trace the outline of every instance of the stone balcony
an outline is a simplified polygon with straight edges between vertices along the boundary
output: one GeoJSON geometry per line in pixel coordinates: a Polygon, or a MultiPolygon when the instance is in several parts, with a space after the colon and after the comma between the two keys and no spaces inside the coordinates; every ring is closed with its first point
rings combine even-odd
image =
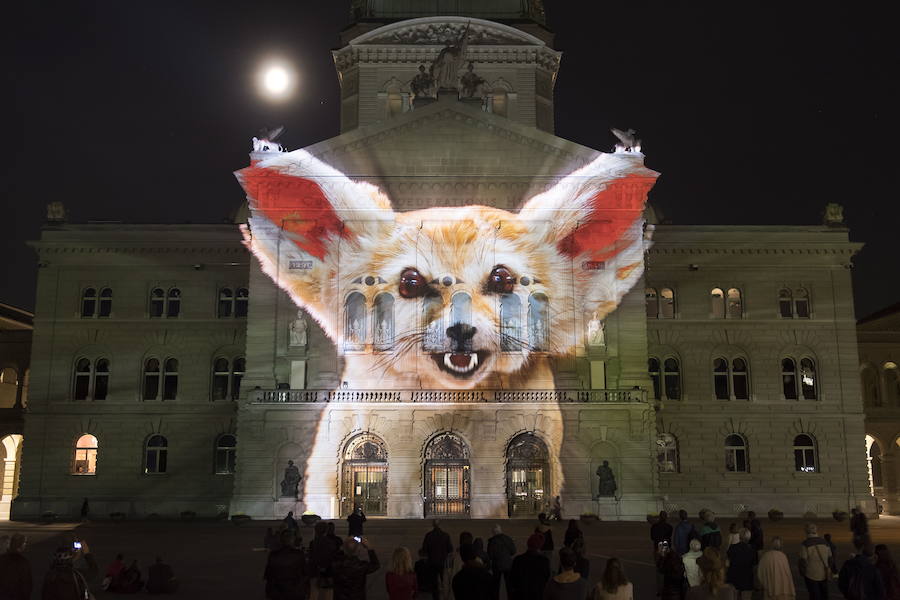
{"type": "Polygon", "coordinates": [[[252,404],[350,403],[445,403],[464,404],[489,403],[645,403],[648,397],[644,390],[635,389],[579,390],[572,389],[544,390],[426,390],[422,389],[402,390],[292,390],[288,389],[268,390],[256,390],[250,392],[249,399],[252,404]]]}

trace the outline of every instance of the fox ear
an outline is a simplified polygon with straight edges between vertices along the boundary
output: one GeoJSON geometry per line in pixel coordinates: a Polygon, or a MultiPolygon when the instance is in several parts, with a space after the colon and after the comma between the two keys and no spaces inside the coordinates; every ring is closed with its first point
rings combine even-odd
{"type": "Polygon", "coordinates": [[[336,336],[336,318],[333,301],[337,298],[338,249],[343,243],[345,252],[351,247],[376,239],[392,226],[393,214],[389,200],[372,184],[352,181],[339,171],[315,158],[302,149],[257,163],[234,173],[247,194],[251,217],[242,229],[246,244],[260,261],[263,271],[291,295],[295,303],[306,308],[323,326],[329,335],[336,336]]]}
{"type": "Polygon", "coordinates": [[[588,165],[568,175],[550,189],[528,200],[518,215],[522,220],[542,225],[533,228],[543,236],[542,242],[555,245],[560,253],[574,259],[602,262],[610,260],[634,242],[634,226],[642,217],[647,195],[659,174],[643,166],[642,155],[630,153],[602,154],[588,165]]]}

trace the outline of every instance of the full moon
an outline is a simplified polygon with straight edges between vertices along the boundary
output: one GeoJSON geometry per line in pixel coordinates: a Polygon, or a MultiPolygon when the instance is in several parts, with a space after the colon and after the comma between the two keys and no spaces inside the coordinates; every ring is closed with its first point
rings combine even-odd
{"type": "Polygon", "coordinates": [[[263,79],[264,86],[267,91],[274,95],[282,95],[287,91],[290,84],[290,76],[288,72],[285,68],[278,66],[274,66],[266,69],[263,79]]]}

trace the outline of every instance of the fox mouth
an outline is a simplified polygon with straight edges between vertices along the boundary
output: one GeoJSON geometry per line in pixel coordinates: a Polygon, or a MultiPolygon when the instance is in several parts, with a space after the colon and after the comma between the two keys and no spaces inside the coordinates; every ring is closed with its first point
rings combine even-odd
{"type": "Polygon", "coordinates": [[[485,361],[489,353],[486,351],[477,351],[475,352],[460,352],[432,353],[432,358],[436,363],[440,369],[458,378],[467,378],[474,374],[482,365],[485,361]]]}

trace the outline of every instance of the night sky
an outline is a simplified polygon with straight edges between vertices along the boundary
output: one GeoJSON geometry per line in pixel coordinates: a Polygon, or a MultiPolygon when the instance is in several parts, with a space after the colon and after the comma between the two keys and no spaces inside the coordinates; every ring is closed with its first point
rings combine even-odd
{"type": "MultiPolygon", "coordinates": [[[[556,135],[605,151],[613,147],[609,126],[638,128],[648,166],[663,173],[650,199],[675,224],[818,225],[826,202],[843,203],[852,239],[867,244],[855,261],[854,279],[858,318],[900,300],[899,252],[895,185],[900,74],[893,21],[859,3],[836,9],[827,4],[783,3],[771,13],[749,7],[756,3],[641,3],[545,0],[549,23],[564,54],[556,88],[556,135]]],[[[338,85],[330,53],[347,21],[349,0],[295,2],[120,2],[17,3],[4,17],[8,51],[4,145],[3,210],[8,226],[1,248],[7,273],[0,283],[0,301],[30,309],[34,302],[36,256],[24,243],[39,237],[47,202],[63,200],[72,221],[117,220],[132,222],[223,222],[244,198],[231,172],[246,165],[251,136],[263,125],[285,124],[284,143],[292,150],[338,135],[338,85]],[[293,100],[275,104],[258,95],[255,80],[259,66],[268,56],[286,57],[301,76],[293,100]]]]}

